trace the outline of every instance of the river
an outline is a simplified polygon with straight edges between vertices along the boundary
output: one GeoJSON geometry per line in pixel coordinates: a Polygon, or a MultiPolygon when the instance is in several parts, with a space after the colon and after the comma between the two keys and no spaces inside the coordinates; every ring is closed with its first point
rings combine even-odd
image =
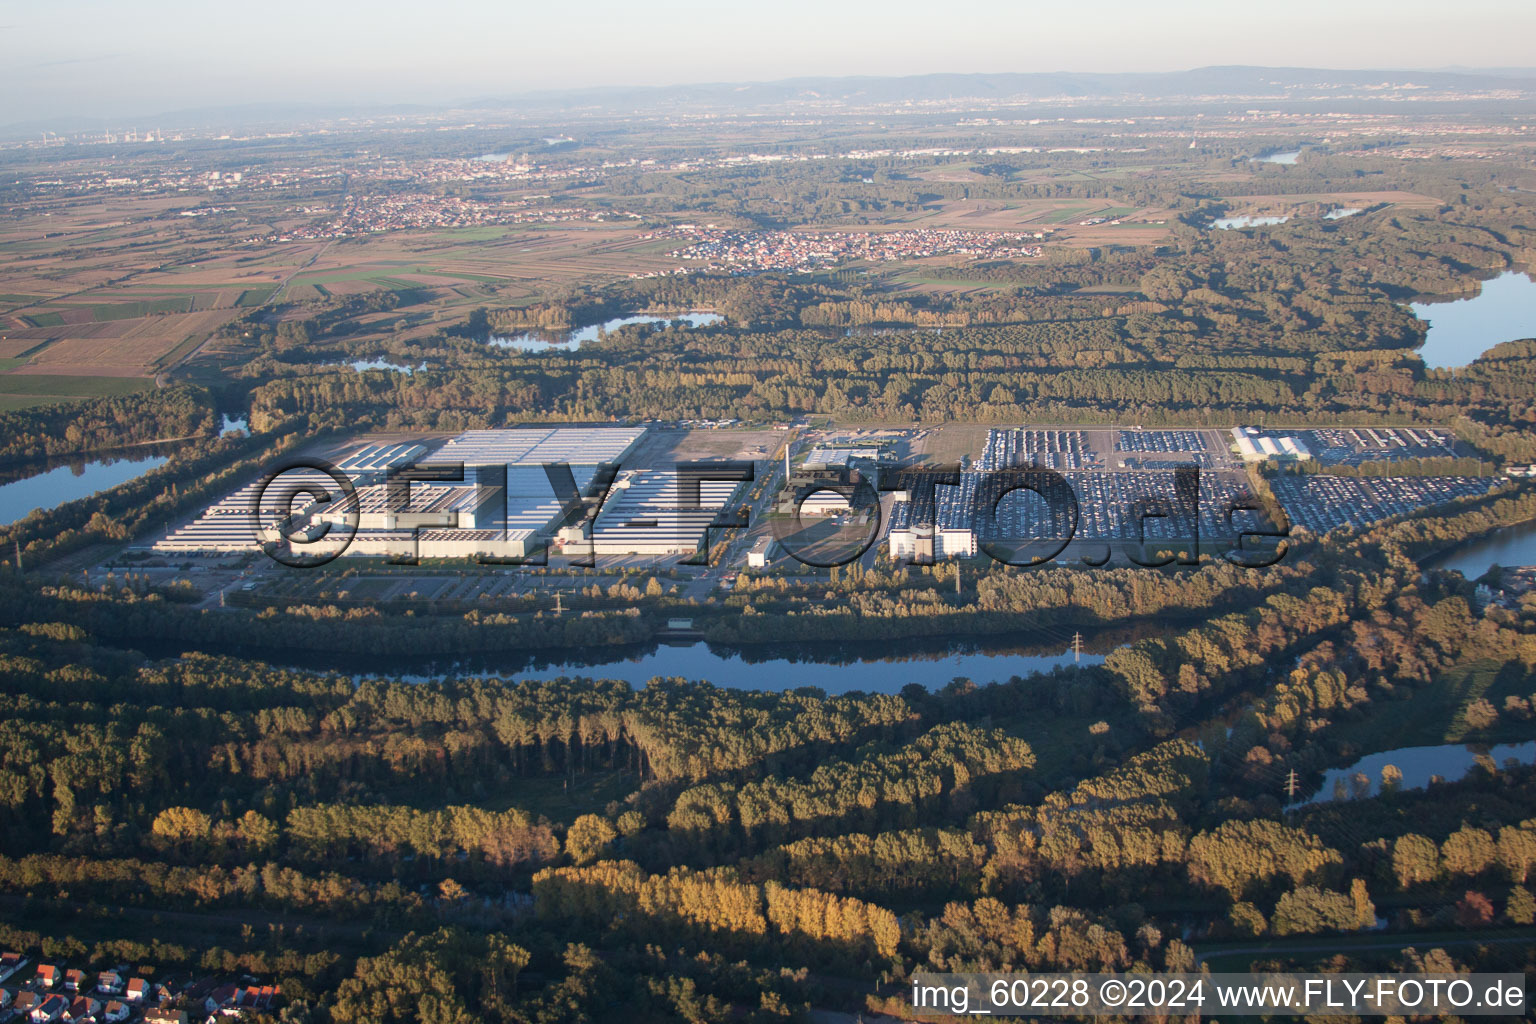
{"type": "Polygon", "coordinates": [[[876,643],[727,646],[703,643],[656,643],[618,647],[595,647],[554,655],[510,653],[466,657],[404,658],[288,652],[280,660],[259,652],[245,655],[308,671],[333,671],[355,677],[387,677],[413,682],[482,676],[514,682],[578,676],[625,681],[638,689],[655,677],[678,677],[734,689],[779,691],[812,686],[834,695],[853,691],[895,693],[913,682],[933,691],[961,678],[979,685],[1056,669],[1103,664],[1106,654],[1126,638],[1098,637],[1088,643],[1077,658],[1058,637],[1041,637],[1023,644],[1017,638],[970,642],[921,641],[876,643]]]}

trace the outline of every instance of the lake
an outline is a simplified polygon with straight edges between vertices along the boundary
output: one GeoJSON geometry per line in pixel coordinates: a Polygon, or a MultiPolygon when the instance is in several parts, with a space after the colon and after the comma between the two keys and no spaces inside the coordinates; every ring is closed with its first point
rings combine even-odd
{"type": "Polygon", "coordinates": [[[1301,153],[1301,150],[1290,151],[1278,152],[1265,155],[1256,158],[1257,162],[1263,162],[1284,165],[1295,165],[1301,153]]]}
{"type": "MultiPolygon", "coordinates": [[[[356,677],[382,676],[420,683],[454,677],[490,676],[514,682],[576,676],[622,680],[637,688],[656,676],[703,680],[727,688],[779,691],[812,685],[832,694],[854,691],[897,693],[911,682],[936,690],[963,676],[978,685],[1074,665],[1074,655],[1054,639],[1031,646],[1009,646],[1005,639],[995,643],[893,642],[877,644],[832,644],[770,645],[736,648],[699,643],[593,647],[554,658],[512,653],[464,658],[333,658],[315,653],[286,659],[288,666],[311,671],[335,671],[356,677]]],[[[1077,664],[1084,667],[1103,663],[1105,655],[1085,651],[1077,664]]],[[[1100,638],[1092,646],[1110,650],[1120,641],[1100,638]]]]}
{"type": "Polygon", "coordinates": [[[1426,340],[1419,353],[1427,366],[1437,368],[1453,368],[1465,366],[1492,347],[1506,341],[1536,337],[1536,282],[1521,272],[1507,271],[1483,283],[1477,296],[1450,301],[1413,303],[1410,307],[1414,314],[1429,324],[1426,340]]]}
{"type": "Polygon", "coordinates": [[[403,365],[380,358],[369,360],[354,360],[347,364],[360,373],[369,370],[386,370],[410,374],[426,368],[425,363],[418,366],[403,365]]]}
{"type": "Polygon", "coordinates": [[[1403,773],[1399,789],[1418,789],[1428,785],[1432,776],[1438,776],[1448,781],[1459,781],[1483,759],[1502,768],[1506,760],[1514,759],[1525,765],[1536,761],[1536,740],[1521,743],[1493,745],[1453,744],[1401,748],[1365,756],[1348,767],[1325,772],[1321,790],[1304,804],[1318,804],[1340,799],[1380,795],[1381,771],[1388,764],[1396,767],[1403,773]],[[1364,774],[1369,782],[1356,789],[1355,774],[1364,774]]]}
{"type": "Polygon", "coordinates": [[[220,432],[221,437],[230,435],[237,432],[242,433],[249,433],[248,420],[243,417],[232,417],[226,413],[222,415],[222,420],[220,432]]]}
{"type": "Polygon", "coordinates": [[[533,331],[507,336],[492,335],[487,341],[491,346],[527,352],[574,351],[586,342],[596,341],[600,335],[629,325],[683,322],[689,329],[722,323],[725,319],[716,313],[697,312],[662,316],[639,315],[616,318],[563,333],[550,333],[533,331]]]}
{"type": "Polygon", "coordinates": [[[1536,565],[1536,520],[1499,529],[1487,537],[1458,547],[1442,556],[1429,560],[1424,567],[1429,568],[1460,571],[1469,581],[1480,578],[1495,564],[1506,567],[1536,565]]]}
{"type": "Polygon", "coordinates": [[[1284,223],[1291,219],[1289,215],[1273,215],[1269,216],[1247,215],[1218,218],[1212,222],[1212,227],[1218,229],[1238,229],[1251,227],[1277,225],[1284,223]]]}
{"type": "Polygon", "coordinates": [[[126,482],[167,463],[168,455],[148,453],[87,460],[49,460],[30,466],[12,467],[6,471],[7,482],[0,485],[0,525],[8,525],[24,518],[36,509],[50,509],[67,502],[83,498],[126,482]]]}

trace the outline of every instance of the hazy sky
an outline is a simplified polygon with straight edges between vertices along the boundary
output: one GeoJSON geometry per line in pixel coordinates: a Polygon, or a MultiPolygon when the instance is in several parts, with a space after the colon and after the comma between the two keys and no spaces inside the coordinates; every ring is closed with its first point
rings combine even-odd
{"type": "Polygon", "coordinates": [[[834,0],[693,3],[604,0],[531,4],[485,0],[257,0],[243,4],[219,0],[0,0],[0,124],[74,115],[120,118],[189,108],[275,101],[437,103],[548,88],[778,79],[791,76],[949,72],[1175,70],[1214,64],[1418,68],[1535,65],[1536,4],[1529,0],[1291,0],[1278,4],[1236,0],[1003,0],[841,2],[834,0]]]}

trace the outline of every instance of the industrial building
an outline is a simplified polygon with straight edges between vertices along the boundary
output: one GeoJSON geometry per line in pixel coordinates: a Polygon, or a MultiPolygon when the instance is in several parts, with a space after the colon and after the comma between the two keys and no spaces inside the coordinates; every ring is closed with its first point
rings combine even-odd
{"type": "Polygon", "coordinates": [[[551,463],[564,463],[573,466],[593,466],[604,463],[621,463],[647,431],[644,427],[530,427],[526,428],[470,430],[446,441],[425,460],[428,464],[463,463],[467,482],[476,468],[489,466],[536,467],[551,463]]]}
{"type": "Polygon", "coordinates": [[[811,450],[799,468],[787,473],[786,483],[781,487],[775,509],[780,514],[805,517],[840,515],[849,511],[850,503],[846,495],[848,486],[867,482],[872,489],[878,489],[881,469],[881,453],[879,447],[835,447],[818,446],[811,450]],[[844,488],[841,493],[834,488],[844,488]]]}
{"type": "Polygon", "coordinates": [[[819,516],[830,516],[846,514],[850,509],[850,503],[844,495],[832,490],[824,488],[807,494],[799,504],[799,513],[802,517],[819,516]]]}
{"type": "Polygon", "coordinates": [[[766,568],[774,558],[777,548],[776,538],[770,534],[764,534],[757,539],[747,556],[747,564],[749,568],[766,568]]]}
{"type": "Polygon", "coordinates": [[[315,514],[321,521],[343,526],[355,515],[358,531],[392,530],[414,526],[468,529],[487,529],[498,524],[501,517],[499,491],[470,485],[428,487],[418,484],[406,490],[400,486],[380,483],[358,488],[354,494],[315,509],[315,514]]]}
{"type": "MultiPolygon", "coordinates": [[[[539,537],[555,533],[573,506],[573,494],[544,468],[548,463],[568,465],[571,490],[585,493],[601,463],[622,463],[645,433],[644,427],[536,427],[466,431],[430,451],[427,445],[407,442],[365,445],[346,455],[336,465],[357,487],[355,495],[317,503],[298,488],[309,484],[335,495],[337,484],[325,473],[309,469],[285,471],[266,492],[260,517],[267,530],[289,518],[291,526],[345,526],[355,515],[357,530],[347,553],[362,555],[395,553],[406,529],[416,527],[423,557],[460,557],[449,552],[517,557],[540,546],[539,537]],[[463,463],[463,481],[411,481],[404,508],[385,482],[391,470],[414,465],[430,466],[463,463]]],[[[260,550],[261,539],[251,527],[250,510],[261,481],[254,481],[220,500],[196,519],[170,532],[152,547],[158,553],[234,553],[260,550]]]]}
{"type": "Polygon", "coordinates": [[[357,485],[380,483],[386,480],[390,470],[412,465],[422,460],[427,451],[427,446],[417,443],[397,443],[393,444],[370,444],[350,453],[337,463],[336,467],[357,485]]]}
{"type": "Polygon", "coordinates": [[[977,487],[982,474],[969,472],[962,474],[960,486],[935,486],[933,501],[924,509],[912,500],[896,502],[893,507],[888,542],[892,559],[972,557],[978,552],[978,544],[973,511],[977,487]]]}
{"type": "Polygon", "coordinates": [[[1305,442],[1298,437],[1289,435],[1276,437],[1261,432],[1255,427],[1233,427],[1232,432],[1236,449],[1243,462],[1281,461],[1304,461],[1313,457],[1305,442]]]}
{"type": "Polygon", "coordinates": [[[381,531],[359,532],[347,550],[347,555],[401,558],[411,556],[422,559],[445,558],[525,558],[539,549],[539,537],[532,530],[516,530],[504,532],[498,529],[483,530],[463,529],[423,529],[415,531],[414,550],[411,532],[405,531],[381,531]]]}
{"type": "Polygon", "coordinates": [[[261,530],[275,530],[288,516],[305,517],[317,508],[316,492],[339,496],[337,483],[327,473],[310,469],[296,469],[284,473],[263,490],[261,480],[248,483],[208,507],[195,519],[172,531],[151,547],[156,553],[230,553],[259,551],[263,537],[259,537],[251,518],[260,494],[261,508],[255,512],[261,530]]]}
{"type": "Polygon", "coordinates": [[[812,448],[807,454],[802,464],[804,469],[814,471],[842,468],[859,470],[872,478],[886,455],[886,447],[878,444],[837,446],[819,445],[812,448]]]}
{"type": "Polygon", "coordinates": [[[640,469],[622,473],[614,483],[597,517],[590,536],[594,555],[685,555],[698,550],[707,529],[722,510],[731,504],[739,489],[749,486],[748,482],[700,480],[697,501],[684,494],[684,483],[674,469],[640,469]]]}

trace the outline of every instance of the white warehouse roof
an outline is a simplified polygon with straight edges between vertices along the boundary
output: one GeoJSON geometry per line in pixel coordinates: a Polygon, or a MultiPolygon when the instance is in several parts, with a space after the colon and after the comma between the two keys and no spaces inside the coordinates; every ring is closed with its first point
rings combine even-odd
{"type": "Polygon", "coordinates": [[[594,464],[619,461],[645,433],[645,427],[559,427],[471,430],[449,439],[426,460],[432,463],[461,462],[468,466],[505,465],[537,465],[545,463],[594,464]]]}

